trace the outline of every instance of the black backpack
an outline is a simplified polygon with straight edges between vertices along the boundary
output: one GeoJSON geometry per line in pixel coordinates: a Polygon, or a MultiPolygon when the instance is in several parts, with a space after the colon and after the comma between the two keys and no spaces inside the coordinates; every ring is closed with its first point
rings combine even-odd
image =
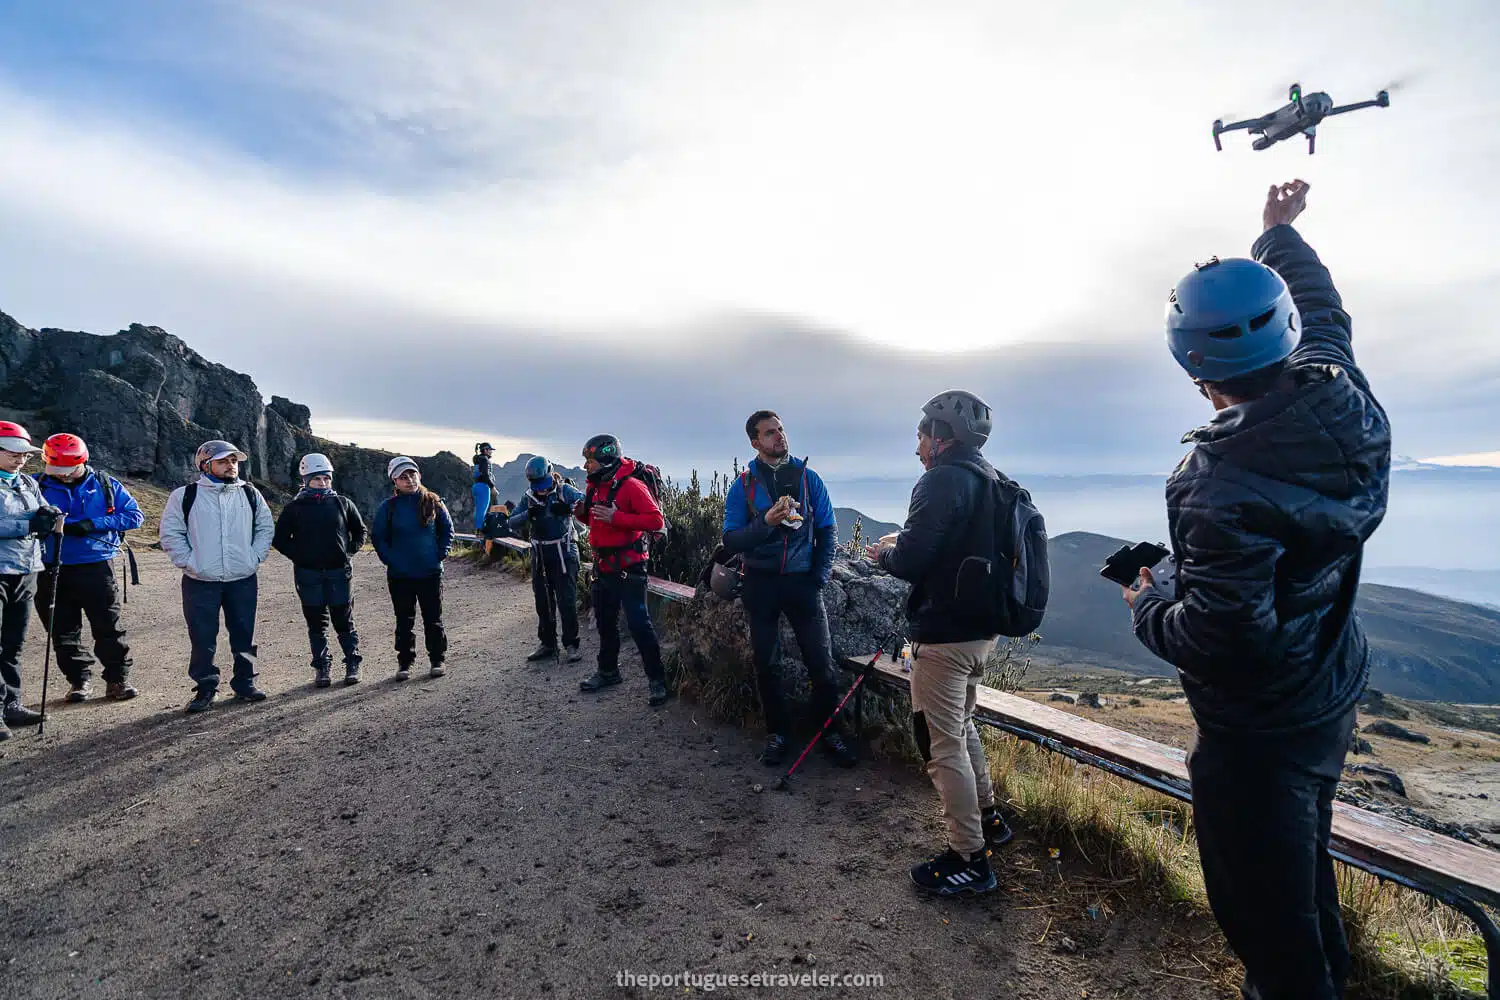
{"type": "MultiPolygon", "coordinates": [[[[196,499],[198,488],[198,482],[193,482],[185,486],[182,501],[182,513],[185,525],[196,499]]],[[[253,484],[246,482],[241,491],[247,496],[253,519],[258,513],[260,501],[260,496],[253,484]]],[[[107,502],[112,506],[112,493],[109,493],[107,502]]]]}
{"type": "MultiPolygon", "coordinates": [[[[634,468],[627,476],[612,480],[602,503],[607,506],[613,506],[626,479],[636,479],[645,484],[653,499],[659,506],[662,487],[664,480],[658,467],[635,460],[634,468]]],[[[664,543],[669,533],[667,520],[663,511],[663,527],[658,531],[643,533],[653,546],[664,543]]],[[[597,502],[590,497],[585,500],[590,505],[597,502]]]]}
{"type": "Polygon", "coordinates": [[[978,465],[959,463],[985,481],[966,535],[976,553],[966,557],[959,563],[954,586],[955,609],[961,617],[1005,637],[1021,637],[1033,634],[1043,621],[1050,590],[1050,574],[1045,521],[1026,490],[1003,475],[993,481],[978,465]]]}

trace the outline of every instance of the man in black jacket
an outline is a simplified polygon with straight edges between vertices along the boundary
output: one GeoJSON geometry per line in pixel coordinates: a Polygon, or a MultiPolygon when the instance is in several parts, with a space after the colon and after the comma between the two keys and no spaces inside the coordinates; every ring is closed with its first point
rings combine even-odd
{"type": "Polygon", "coordinates": [[[1389,422],[1352,352],[1351,323],[1328,272],[1291,224],[1304,209],[1308,185],[1297,182],[1271,187],[1253,260],[1232,259],[1201,264],[1179,282],[1167,304],[1168,339],[1174,355],[1217,410],[1214,420],[1184,437],[1194,446],[1167,482],[1170,536],[1178,568],[1174,593],[1162,593],[1147,569],[1125,598],[1132,608],[1134,632],[1149,649],[1178,668],[1199,730],[1189,761],[1199,847],[1209,900],[1228,941],[1246,967],[1244,996],[1264,1000],[1341,998],[1350,962],[1329,848],[1333,798],[1353,729],[1355,705],[1368,677],[1368,643],[1353,609],[1364,547],[1386,512],[1391,450],[1389,422]]]}
{"type": "Polygon", "coordinates": [[[959,564],[973,552],[971,522],[1000,476],[980,452],[992,429],[992,410],[982,399],[966,391],[946,391],[926,403],[918,430],[918,457],[926,471],[914,488],[904,529],[867,548],[867,555],[886,572],[912,583],[907,609],[913,647],[911,696],[915,737],[941,801],[948,830],[948,850],[911,870],[911,878],[920,889],[940,895],[987,892],[998,885],[989,862],[989,850],[1010,840],[1012,833],[995,804],[988,762],[973,719],[978,684],[999,636],[960,617],[952,601],[959,564]]]}
{"type": "Polygon", "coordinates": [[[314,453],[303,457],[298,468],[305,486],[284,509],[277,523],[272,545],[294,563],[294,581],[308,626],[316,688],[330,686],[331,659],[326,631],[330,617],[344,656],[346,686],[358,683],[361,660],[352,614],[352,555],[362,547],[367,537],[367,528],[355,504],[332,489],[333,466],[325,455],[314,453]]]}

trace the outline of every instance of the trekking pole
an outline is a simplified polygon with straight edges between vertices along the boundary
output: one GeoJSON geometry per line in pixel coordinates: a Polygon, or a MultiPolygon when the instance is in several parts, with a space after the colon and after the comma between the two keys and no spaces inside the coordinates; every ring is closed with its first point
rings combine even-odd
{"type": "Polygon", "coordinates": [[[899,648],[900,640],[895,634],[879,639],[877,651],[860,673],[832,713],[798,758],[773,786],[775,790],[786,790],[789,786],[789,779],[817,743],[833,725],[845,705],[863,683],[874,671],[880,659],[888,647],[899,648]]]}
{"type": "Polygon", "coordinates": [[[60,580],[61,548],[61,536],[57,540],[57,553],[51,568],[52,576],[52,586],[47,617],[45,623],[45,639],[44,668],[41,701],[41,708],[37,734],[39,738],[43,736],[46,718],[48,682],[53,641],[53,628],[55,621],[55,609],[60,580]]]}

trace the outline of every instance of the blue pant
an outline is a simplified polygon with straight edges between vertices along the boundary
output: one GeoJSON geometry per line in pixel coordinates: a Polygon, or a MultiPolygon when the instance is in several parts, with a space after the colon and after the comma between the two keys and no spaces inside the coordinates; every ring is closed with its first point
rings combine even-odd
{"type": "Polygon", "coordinates": [[[346,667],[357,668],[363,660],[358,649],[359,638],[352,619],[352,567],[346,566],[336,570],[318,570],[299,567],[294,569],[294,582],[308,627],[313,669],[327,669],[332,665],[326,629],[331,620],[343,654],[346,667]]]}
{"type": "Polygon", "coordinates": [[[474,529],[477,533],[483,533],[486,515],[489,507],[493,505],[493,492],[487,483],[475,482],[472,487],[472,493],[474,509],[473,517],[474,529]]]}
{"type": "Polygon", "coordinates": [[[252,688],[256,677],[254,633],[258,594],[258,576],[252,575],[240,580],[228,582],[200,581],[184,575],[182,582],[183,609],[192,648],[189,675],[201,693],[217,690],[221,674],[214,661],[216,651],[221,609],[233,656],[233,678],[230,684],[232,690],[239,692],[252,688]]]}
{"type": "Polygon", "coordinates": [[[599,672],[606,675],[617,674],[620,648],[619,615],[623,611],[633,639],[641,655],[647,677],[660,682],[665,679],[659,644],[646,603],[647,577],[643,569],[639,572],[600,575],[594,584],[592,592],[594,610],[600,639],[599,672]]]}

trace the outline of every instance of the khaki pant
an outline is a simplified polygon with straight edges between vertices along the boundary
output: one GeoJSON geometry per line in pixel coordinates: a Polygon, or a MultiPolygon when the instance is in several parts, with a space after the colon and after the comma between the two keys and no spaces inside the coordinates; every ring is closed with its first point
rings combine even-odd
{"type": "Polygon", "coordinates": [[[993,790],[987,759],[973,718],[977,686],[983,676],[984,664],[998,641],[991,639],[949,644],[914,644],[910,687],[915,738],[927,764],[927,769],[941,800],[950,846],[967,857],[985,847],[981,823],[981,810],[993,805],[993,790]]]}

